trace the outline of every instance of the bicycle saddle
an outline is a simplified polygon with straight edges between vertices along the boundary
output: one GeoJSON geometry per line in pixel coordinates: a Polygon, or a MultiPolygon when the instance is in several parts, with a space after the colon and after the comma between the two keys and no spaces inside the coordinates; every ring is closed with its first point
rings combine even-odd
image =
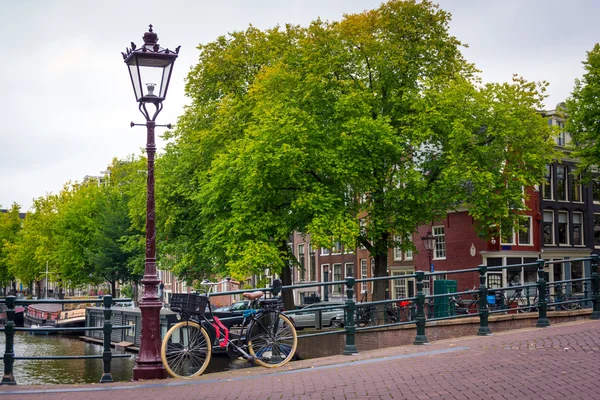
{"type": "Polygon", "coordinates": [[[261,291],[257,291],[253,292],[247,292],[242,294],[243,297],[250,300],[254,300],[259,298],[263,296],[265,294],[261,291]]]}

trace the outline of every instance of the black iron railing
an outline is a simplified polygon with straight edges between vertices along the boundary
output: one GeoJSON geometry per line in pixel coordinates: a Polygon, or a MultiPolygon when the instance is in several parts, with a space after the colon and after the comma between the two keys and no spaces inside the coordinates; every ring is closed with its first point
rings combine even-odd
{"type": "Polygon", "coordinates": [[[114,299],[109,294],[100,299],[58,300],[45,299],[43,300],[32,300],[18,299],[14,296],[8,296],[4,299],[0,299],[0,303],[6,303],[6,323],[4,327],[0,329],[5,333],[6,341],[4,356],[4,373],[0,385],[15,385],[16,381],[14,377],[13,370],[15,360],[47,360],[70,359],[103,359],[103,373],[100,379],[100,383],[104,383],[113,382],[111,371],[111,362],[113,358],[132,357],[128,354],[113,354],[111,350],[111,334],[114,329],[130,329],[131,325],[121,326],[113,326],[111,322],[112,304],[120,302],[130,302],[132,299],[114,299]],[[104,334],[103,345],[104,347],[102,355],[52,356],[19,356],[14,354],[14,336],[16,331],[50,331],[55,332],[82,331],[84,330],[88,331],[97,330],[102,330],[104,334]],[[40,327],[32,328],[15,326],[15,309],[16,305],[43,304],[71,304],[102,303],[104,307],[104,323],[102,327],[40,327]]]}

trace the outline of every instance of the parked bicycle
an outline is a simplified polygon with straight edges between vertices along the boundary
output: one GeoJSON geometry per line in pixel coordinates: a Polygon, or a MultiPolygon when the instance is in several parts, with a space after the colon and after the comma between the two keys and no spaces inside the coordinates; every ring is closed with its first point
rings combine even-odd
{"type": "MultiPolygon", "coordinates": [[[[478,293],[473,293],[468,301],[463,300],[460,295],[452,296],[449,298],[450,315],[455,315],[474,314],[479,312],[479,297],[478,293]]],[[[475,285],[471,290],[472,291],[477,290],[475,285]]],[[[465,291],[469,291],[469,289],[465,287],[465,291]]]]}
{"type": "MultiPolygon", "coordinates": [[[[178,313],[181,321],[170,328],[163,339],[161,349],[161,359],[169,375],[178,378],[192,378],[203,374],[210,361],[213,347],[225,348],[229,356],[235,358],[240,357],[267,368],[279,367],[290,361],[294,355],[297,347],[297,336],[295,328],[291,320],[278,310],[278,298],[262,299],[265,294],[261,291],[255,292],[243,293],[243,297],[251,301],[250,308],[243,312],[243,319],[239,333],[232,332],[211,312],[209,295],[187,294],[173,294],[171,298],[171,310],[178,313]]],[[[281,280],[274,280],[272,292],[275,297],[281,289],[281,280]]]]}
{"type": "Polygon", "coordinates": [[[394,323],[410,321],[414,319],[414,311],[415,305],[410,301],[405,300],[403,301],[399,301],[395,304],[391,303],[386,305],[384,311],[384,317],[385,323],[394,323]]]}
{"type": "Polygon", "coordinates": [[[376,306],[368,305],[363,305],[357,304],[356,307],[355,318],[355,322],[357,326],[361,327],[378,325],[378,321],[377,308],[376,306]]]}
{"type": "Polygon", "coordinates": [[[564,303],[563,304],[554,304],[555,309],[566,310],[573,310],[581,308],[578,297],[571,293],[566,294],[562,287],[562,284],[554,284],[554,295],[549,297],[554,297],[553,302],[556,303],[564,303]],[[569,302],[565,303],[562,302],[569,302]]]}

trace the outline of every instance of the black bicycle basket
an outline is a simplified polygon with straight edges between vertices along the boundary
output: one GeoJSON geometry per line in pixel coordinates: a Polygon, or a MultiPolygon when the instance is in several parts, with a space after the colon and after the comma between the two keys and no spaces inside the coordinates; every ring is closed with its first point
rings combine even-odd
{"type": "Polygon", "coordinates": [[[185,315],[198,315],[203,316],[205,312],[206,307],[209,301],[208,297],[204,295],[192,294],[187,294],[173,293],[170,300],[170,305],[171,309],[177,309],[181,310],[181,313],[185,315]]]}

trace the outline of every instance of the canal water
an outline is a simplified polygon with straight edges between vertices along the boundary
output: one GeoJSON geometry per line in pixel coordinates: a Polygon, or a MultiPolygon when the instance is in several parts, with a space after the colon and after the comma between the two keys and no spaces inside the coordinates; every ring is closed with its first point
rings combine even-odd
{"type": "MultiPolygon", "coordinates": [[[[99,359],[65,360],[15,360],[13,370],[14,376],[17,384],[69,384],[98,383],[103,373],[103,360],[99,359]]],[[[16,332],[15,337],[14,352],[15,356],[48,356],[101,355],[104,348],[99,344],[87,343],[75,336],[51,335],[31,335],[27,332],[16,332]]],[[[113,358],[111,365],[111,372],[114,381],[130,381],[132,377],[132,371],[135,364],[134,357],[138,354],[132,353],[132,358],[113,358]]],[[[225,355],[213,355],[205,374],[235,369],[250,367],[249,362],[242,360],[232,360],[225,355]]],[[[5,335],[0,332],[0,350],[3,356],[5,349],[5,335]]]]}

